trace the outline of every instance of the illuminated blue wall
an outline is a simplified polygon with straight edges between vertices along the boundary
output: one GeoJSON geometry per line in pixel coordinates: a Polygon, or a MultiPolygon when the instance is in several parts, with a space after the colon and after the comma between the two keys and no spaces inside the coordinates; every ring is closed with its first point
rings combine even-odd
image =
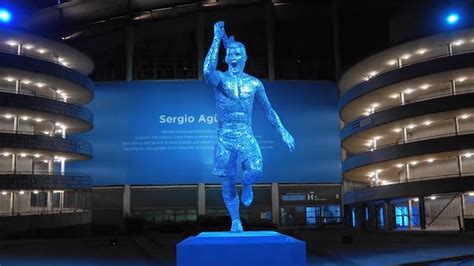
{"type": "MultiPolygon", "coordinates": [[[[217,178],[211,174],[213,162],[213,149],[216,137],[215,106],[212,89],[202,81],[143,81],[96,83],[94,101],[88,106],[94,114],[94,129],[80,136],[91,142],[94,148],[93,160],[70,164],[69,171],[87,173],[92,176],[94,185],[145,184],[175,184],[218,183],[217,178]]],[[[283,123],[296,139],[296,152],[290,153],[276,132],[268,123],[257,105],[254,106],[253,129],[261,146],[264,162],[262,183],[280,182],[285,183],[340,183],[341,177],[336,84],[329,82],[278,81],[264,83],[268,97],[283,123]]]]}

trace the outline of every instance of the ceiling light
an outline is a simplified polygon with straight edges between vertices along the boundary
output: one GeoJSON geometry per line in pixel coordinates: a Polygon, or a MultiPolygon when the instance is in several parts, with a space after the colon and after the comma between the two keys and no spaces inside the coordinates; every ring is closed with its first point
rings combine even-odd
{"type": "Polygon", "coordinates": [[[30,44],[25,44],[23,47],[29,50],[33,48],[34,48],[34,46],[30,44]]]}
{"type": "Polygon", "coordinates": [[[411,124],[407,126],[407,128],[412,129],[416,127],[416,125],[415,124],[411,124]]]}
{"type": "Polygon", "coordinates": [[[432,124],[433,122],[434,121],[429,121],[429,120],[422,123],[427,126],[428,126],[432,124]]]}
{"type": "Polygon", "coordinates": [[[22,157],[26,157],[26,154],[25,153],[21,153],[20,156],[22,157]]]}
{"type": "Polygon", "coordinates": [[[467,158],[470,158],[472,155],[472,153],[465,153],[463,156],[467,158]]]}
{"type": "Polygon", "coordinates": [[[33,191],[34,194],[38,194],[39,192],[36,190],[33,191]]]}
{"type": "Polygon", "coordinates": [[[37,122],[41,122],[44,120],[41,118],[36,118],[35,121],[37,122]]]}
{"type": "Polygon", "coordinates": [[[21,82],[28,85],[29,84],[32,82],[29,80],[22,80],[21,82]]]}
{"type": "Polygon", "coordinates": [[[400,128],[396,128],[392,130],[393,132],[398,133],[402,131],[402,129],[400,128]]]}
{"type": "Polygon", "coordinates": [[[379,106],[381,104],[377,103],[373,103],[372,102],[371,107],[375,108],[379,106]]]}
{"type": "Polygon", "coordinates": [[[18,42],[13,40],[9,40],[5,43],[11,46],[19,45],[18,44],[18,42]]]}
{"type": "Polygon", "coordinates": [[[427,52],[427,49],[422,48],[422,49],[417,50],[417,54],[420,54],[421,55],[427,52]]]}
{"type": "Polygon", "coordinates": [[[39,49],[36,51],[42,54],[46,52],[46,50],[44,49],[39,49]]]}
{"type": "Polygon", "coordinates": [[[20,116],[21,120],[25,120],[25,121],[29,120],[29,117],[27,116],[21,116],[21,118],[20,116]]]}
{"type": "Polygon", "coordinates": [[[372,77],[378,74],[378,72],[376,71],[370,71],[368,74],[369,77],[372,77]]]}
{"type": "Polygon", "coordinates": [[[474,192],[469,192],[468,195],[470,196],[474,196],[474,192]]]}
{"type": "Polygon", "coordinates": [[[51,133],[48,131],[44,131],[42,132],[46,135],[49,135],[51,133]]]}
{"type": "Polygon", "coordinates": [[[431,201],[432,200],[436,200],[437,197],[433,195],[434,196],[430,196],[431,201]]]}
{"type": "Polygon", "coordinates": [[[452,43],[453,45],[457,46],[462,45],[465,41],[461,39],[459,40],[457,40],[452,43]]]}
{"type": "Polygon", "coordinates": [[[366,175],[369,177],[372,177],[376,174],[374,172],[370,172],[366,175]]]}
{"type": "Polygon", "coordinates": [[[411,161],[410,164],[413,165],[417,165],[418,163],[418,161],[411,161]]]}
{"type": "Polygon", "coordinates": [[[413,201],[418,202],[419,200],[419,198],[413,198],[413,201]]]}
{"type": "Polygon", "coordinates": [[[395,65],[397,62],[398,61],[393,59],[391,60],[390,60],[386,63],[389,65],[395,65]]]}
{"type": "Polygon", "coordinates": [[[405,54],[401,56],[401,58],[407,60],[405,59],[409,59],[411,55],[409,54],[405,54]]]}
{"type": "Polygon", "coordinates": [[[466,119],[470,117],[470,115],[468,114],[463,114],[459,117],[462,119],[466,119]]]}
{"type": "Polygon", "coordinates": [[[425,90],[431,86],[428,84],[424,84],[419,87],[419,88],[423,90],[425,90]]]}
{"type": "Polygon", "coordinates": [[[467,78],[468,77],[463,76],[458,78],[457,77],[456,81],[461,82],[465,81],[467,78]]]}
{"type": "Polygon", "coordinates": [[[404,93],[409,94],[415,91],[413,90],[415,89],[408,88],[404,90],[404,93]]]}
{"type": "Polygon", "coordinates": [[[9,119],[13,117],[11,114],[7,114],[3,116],[6,118],[9,119]]]}
{"type": "Polygon", "coordinates": [[[19,190],[19,194],[22,195],[25,193],[22,189],[20,192],[19,190]]]}
{"type": "Polygon", "coordinates": [[[6,157],[10,155],[10,154],[5,152],[6,153],[1,154],[5,157],[6,157]]]}
{"type": "Polygon", "coordinates": [[[395,99],[399,97],[399,94],[398,94],[394,93],[396,94],[391,94],[389,97],[393,99],[395,99]]]}
{"type": "Polygon", "coordinates": [[[403,164],[399,163],[401,164],[398,164],[394,165],[398,168],[401,168],[405,165],[403,164]]]}
{"type": "Polygon", "coordinates": [[[45,84],[40,82],[36,83],[35,85],[40,88],[44,86],[45,86],[45,84]]]}
{"type": "Polygon", "coordinates": [[[63,62],[65,59],[61,57],[58,57],[58,61],[61,62],[63,62]]]}
{"type": "Polygon", "coordinates": [[[10,77],[5,77],[4,79],[9,82],[15,81],[15,79],[16,78],[12,77],[8,76],[10,77]]]}
{"type": "Polygon", "coordinates": [[[382,136],[374,136],[373,138],[374,140],[378,140],[382,138],[382,136]]]}
{"type": "Polygon", "coordinates": [[[48,163],[50,161],[46,160],[41,161],[44,163],[48,163]]]}
{"type": "Polygon", "coordinates": [[[429,164],[430,163],[434,162],[435,159],[431,158],[430,158],[426,160],[429,164]]]}
{"type": "Polygon", "coordinates": [[[34,154],[35,159],[36,158],[39,158],[40,156],[40,154],[34,154]]]}
{"type": "Polygon", "coordinates": [[[7,192],[6,191],[2,191],[2,195],[7,195],[7,192]]]}

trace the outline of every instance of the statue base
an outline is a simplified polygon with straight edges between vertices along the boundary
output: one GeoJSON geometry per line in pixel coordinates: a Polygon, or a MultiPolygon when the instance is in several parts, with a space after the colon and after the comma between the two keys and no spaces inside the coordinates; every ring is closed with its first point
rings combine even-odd
{"type": "Polygon", "coordinates": [[[257,266],[261,265],[284,266],[306,266],[306,247],[305,242],[296,239],[273,231],[248,231],[240,233],[220,232],[203,232],[196,236],[189,237],[177,244],[177,266],[206,266],[215,265],[238,266],[257,266]]]}

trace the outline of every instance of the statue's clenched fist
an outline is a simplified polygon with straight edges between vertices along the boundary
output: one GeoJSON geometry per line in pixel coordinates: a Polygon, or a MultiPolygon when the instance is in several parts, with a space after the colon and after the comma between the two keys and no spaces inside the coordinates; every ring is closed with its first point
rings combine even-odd
{"type": "Polygon", "coordinates": [[[224,22],[223,21],[219,21],[214,24],[214,36],[217,38],[221,39],[225,34],[224,26],[224,22]]]}

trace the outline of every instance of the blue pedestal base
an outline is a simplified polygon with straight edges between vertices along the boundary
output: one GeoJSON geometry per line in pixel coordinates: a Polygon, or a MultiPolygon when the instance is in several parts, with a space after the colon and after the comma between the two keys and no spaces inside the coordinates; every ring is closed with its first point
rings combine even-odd
{"type": "Polygon", "coordinates": [[[250,231],[241,233],[219,232],[204,232],[196,236],[188,238],[177,244],[177,266],[211,266],[215,265],[236,266],[262,266],[266,265],[279,266],[306,266],[306,251],[305,242],[296,239],[273,231],[250,231]]]}

